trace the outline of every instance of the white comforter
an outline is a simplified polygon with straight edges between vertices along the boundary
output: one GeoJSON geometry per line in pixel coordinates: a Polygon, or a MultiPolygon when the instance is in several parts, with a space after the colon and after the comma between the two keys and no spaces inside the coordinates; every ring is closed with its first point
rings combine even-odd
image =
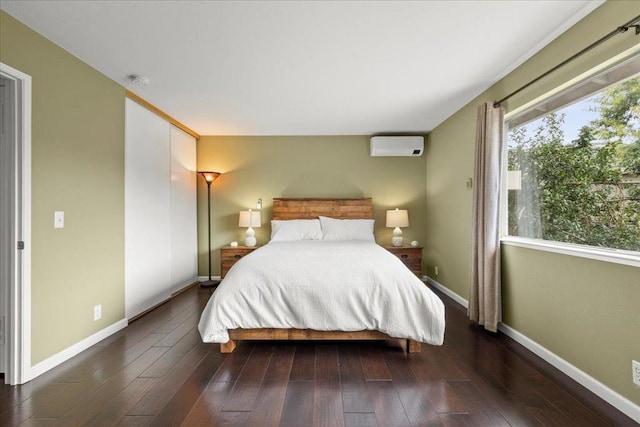
{"type": "Polygon", "coordinates": [[[406,338],[437,345],[443,344],[445,326],[444,305],[398,258],[375,243],[360,241],[298,241],[270,243],[244,257],[233,266],[210,299],[200,319],[199,330],[204,342],[228,342],[228,330],[238,328],[283,328],[312,329],[322,331],[346,331],[377,330],[397,338],[406,338]]]}

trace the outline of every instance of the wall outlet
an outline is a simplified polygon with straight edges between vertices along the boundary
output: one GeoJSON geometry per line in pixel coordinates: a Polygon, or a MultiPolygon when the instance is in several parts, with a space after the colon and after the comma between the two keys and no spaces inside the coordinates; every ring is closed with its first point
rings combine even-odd
{"type": "Polygon", "coordinates": [[[101,318],[101,304],[94,306],[94,321],[100,320],[101,318]]]}
{"type": "Polygon", "coordinates": [[[633,380],[633,383],[640,387],[640,362],[633,360],[632,361],[633,380]]]}
{"type": "Polygon", "coordinates": [[[435,266],[434,269],[434,273],[436,277],[440,274],[439,273],[438,266],[435,266]]]}

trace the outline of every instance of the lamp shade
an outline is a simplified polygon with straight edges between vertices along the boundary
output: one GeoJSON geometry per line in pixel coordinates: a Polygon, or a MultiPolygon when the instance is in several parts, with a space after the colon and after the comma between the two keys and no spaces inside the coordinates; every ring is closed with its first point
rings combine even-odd
{"type": "Polygon", "coordinates": [[[261,227],[261,211],[255,211],[249,210],[247,211],[240,211],[239,220],[239,227],[248,227],[257,228],[261,227]]]}
{"type": "Polygon", "coordinates": [[[199,171],[199,173],[205,180],[209,185],[211,183],[221,175],[219,172],[205,171],[199,171]]]}
{"type": "Polygon", "coordinates": [[[399,227],[408,227],[409,225],[408,214],[408,210],[402,210],[397,209],[393,210],[388,210],[386,214],[386,227],[392,227],[390,228],[399,227]]]}

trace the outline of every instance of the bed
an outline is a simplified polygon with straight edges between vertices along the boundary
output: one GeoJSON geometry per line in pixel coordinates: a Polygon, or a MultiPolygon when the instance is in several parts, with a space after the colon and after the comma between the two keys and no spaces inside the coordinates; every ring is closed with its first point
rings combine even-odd
{"type": "Polygon", "coordinates": [[[211,297],[200,318],[199,329],[204,342],[219,342],[223,353],[233,352],[240,340],[399,340],[407,352],[421,352],[421,342],[440,346],[444,338],[444,306],[437,296],[431,291],[393,255],[371,240],[342,240],[341,234],[344,226],[370,227],[371,239],[373,235],[373,208],[371,199],[273,199],[273,219],[280,224],[300,223],[315,223],[319,217],[323,222],[325,235],[318,238],[315,229],[310,232],[314,236],[300,240],[276,239],[273,234],[270,242],[239,260],[231,269],[211,297]],[[338,236],[332,236],[330,226],[337,226],[338,236]]]}

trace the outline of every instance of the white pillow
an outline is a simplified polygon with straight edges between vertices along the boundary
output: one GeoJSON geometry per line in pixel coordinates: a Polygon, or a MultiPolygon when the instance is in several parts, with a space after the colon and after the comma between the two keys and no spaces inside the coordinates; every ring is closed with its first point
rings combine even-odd
{"type": "Polygon", "coordinates": [[[271,220],[271,242],[280,241],[316,240],[322,240],[322,232],[319,219],[312,219],[308,220],[271,220]]]}
{"type": "Polygon", "coordinates": [[[320,223],[324,240],[359,240],[375,242],[373,231],[374,231],[374,219],[336,219],[328,217],[320,216],[320,223]]]}

